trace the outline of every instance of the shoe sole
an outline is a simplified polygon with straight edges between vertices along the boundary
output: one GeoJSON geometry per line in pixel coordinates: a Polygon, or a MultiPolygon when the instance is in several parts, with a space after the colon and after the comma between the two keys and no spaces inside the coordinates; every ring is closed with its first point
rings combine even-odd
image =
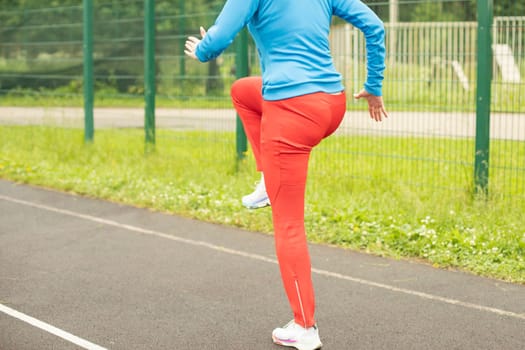
{"type": "Polygon", "coordinates": [[[249,204],[243,203],[242,202],[243,206],[244,206],[249,209],[257,209],[262,208],[268,206],[270,206],[270,203],[268,199],[264,199],[264,200],[254,203],[249,204]]]}
{"type": "Polygon", "coordinates": [[[302,350],[317,350],[322,348],[322,344],[320,341],[318,344],[314,345],[307,345],[294,343],[283,341],[277,338],[272,335],[272,339],[275,344],[283,346],[297,348],[295,349],[302,350]]]}

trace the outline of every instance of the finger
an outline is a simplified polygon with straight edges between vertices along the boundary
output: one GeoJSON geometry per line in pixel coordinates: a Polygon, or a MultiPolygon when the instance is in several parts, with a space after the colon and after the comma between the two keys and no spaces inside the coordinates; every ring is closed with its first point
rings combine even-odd
{"type": "Polygon", "coordinates": [[[189,37],[188,40],[187,40],[185,45],[186,45],[195,49],[200,41],[200,40],[197,39],[197,41],[192,40],[191,41],[189,37]]]}
{"type": "Polygon", "coordinates": [[[374,110],[371,108],[369,108],[369,114],[371,119],[375,120],[374,110]]]}
{"type": "Polygon", "coordinates": [[[191,44],[187,43],[185,45],[185,49],[190,52],[194,52],[195,51],[195,47],[191,44]]]}
{"type": "Polygon", "coordinates": [[[195,46],[194,44],[190,42],[186,42],[185,47],[184,53],[188,56],[194,59],[196,59],[195,50],[195,46]]]}
{"type": "Polygon", "coordinates": [[[356,99],[366,98],[367,97],[365,93],[362,91],[361,91],[357,93],[352,94],[354,95],[352,96],[356,99]]]}
{"type": "Polygon", "coordinates": [[[383,122],[385,115],[386,117],[385,112],[385,111],[382,105],[378,110],[378,114],[381,122],[382,120],[383,122]]]}
{"type": "Polygon", "coordinates": [[[195,50],[195,46],[191,43],[187,43],[186,42],[185,47],[188,51],[194,52],[195,50]]]}
{"type": "MultiPolygon", "coordinates": [[[[378,121],[377,108],[377,107],[372,104],[369,103],[369,110],[370,118],[376,121],[378,121]]],[[[370,100],[369,101],[370,103],[370,100]]]]}
{"type": "Polygon", "coordinates": [[[195,37],[191,36],[187,38],[189,39],[188,40],[196,44],[198,44],[201,40],[195,37]]]}
{"type": "Polygon", "coordinates": [[[374,113],[375,113],[375,117],[377,122],[381,122],[382,121],[382,117],[381,110],[377,108],[375,108],[374,113]]]}
{"type": "Polygon", "coordinates": [[[206,34],[206,31],[204,27],[201,26],[200,29],[200,34],[203,39],[206,34]]]}

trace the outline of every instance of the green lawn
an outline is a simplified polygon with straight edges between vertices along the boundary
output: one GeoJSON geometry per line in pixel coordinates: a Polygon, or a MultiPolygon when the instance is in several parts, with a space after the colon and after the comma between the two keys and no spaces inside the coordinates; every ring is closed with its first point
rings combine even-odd
{"type": "MultiPolygon", "coordinates": [[[[523,196],[524,172],[519,169],[510,173],[498,167],[492,172],[491,189],[511,180],[513,190],[505,195],[474,199],[472,192],[472,141],[439,139],[353,137],[337,136],[327,140],[313,152],[307,191],[306,222],[309,240],[393,257],[423,260],[436,266],[458,268],[480,274],[525,284],[525,200],[523,196]]],[[[235,135],[230,133],[181,132],[158,130],[156,151],[145,155],[143,130],[97,130],[94,144],[84,146],[82,130],[45,127],[0,127],[0,178],[38,185],[200,219],[268,233],[272,231],[270,209],[246,210],[240,204],[240,197],[251,191],[257,178],[251,156],[237,164],[234,157],[235,135]]],[[[511,146],[494,146],[498,161],[502,164],[525,155],[523,142],[511,146]]]]}

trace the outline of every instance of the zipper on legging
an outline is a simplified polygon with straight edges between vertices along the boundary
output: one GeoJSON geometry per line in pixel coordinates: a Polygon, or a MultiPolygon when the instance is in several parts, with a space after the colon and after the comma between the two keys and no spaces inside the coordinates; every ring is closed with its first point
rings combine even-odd
{"type": "Polygon", "coordinates": [[[303,306],[300,292],[298,282],[299,281],[295,280],[295,285],[298,298],[301,311],[301,312],[303,319],[304,327],[306,330],[307,326],[304,310],[303,306]]]}

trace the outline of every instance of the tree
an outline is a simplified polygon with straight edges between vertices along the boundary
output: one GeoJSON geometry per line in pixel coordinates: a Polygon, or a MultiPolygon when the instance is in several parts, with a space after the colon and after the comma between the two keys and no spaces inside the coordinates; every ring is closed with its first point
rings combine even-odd
{"type": "MultiPolygon", "coordinates": [[[[458,0],[454,1],[446,0],[421,0],[417,1],[411,0],[398,0],[399,16],[399,21],[409,22],[418,21],[476,21],[477,1],[488,1],[486,0],[458,0]]],[[[525,2],[512,0],[493,0],[494,12],[494,16],[508,16],[525,15],[525,2]]],[[[385,21],[389,20],[389,3],[384,0],[364,0],[365,3],[381,18],[385,21]]]]}

